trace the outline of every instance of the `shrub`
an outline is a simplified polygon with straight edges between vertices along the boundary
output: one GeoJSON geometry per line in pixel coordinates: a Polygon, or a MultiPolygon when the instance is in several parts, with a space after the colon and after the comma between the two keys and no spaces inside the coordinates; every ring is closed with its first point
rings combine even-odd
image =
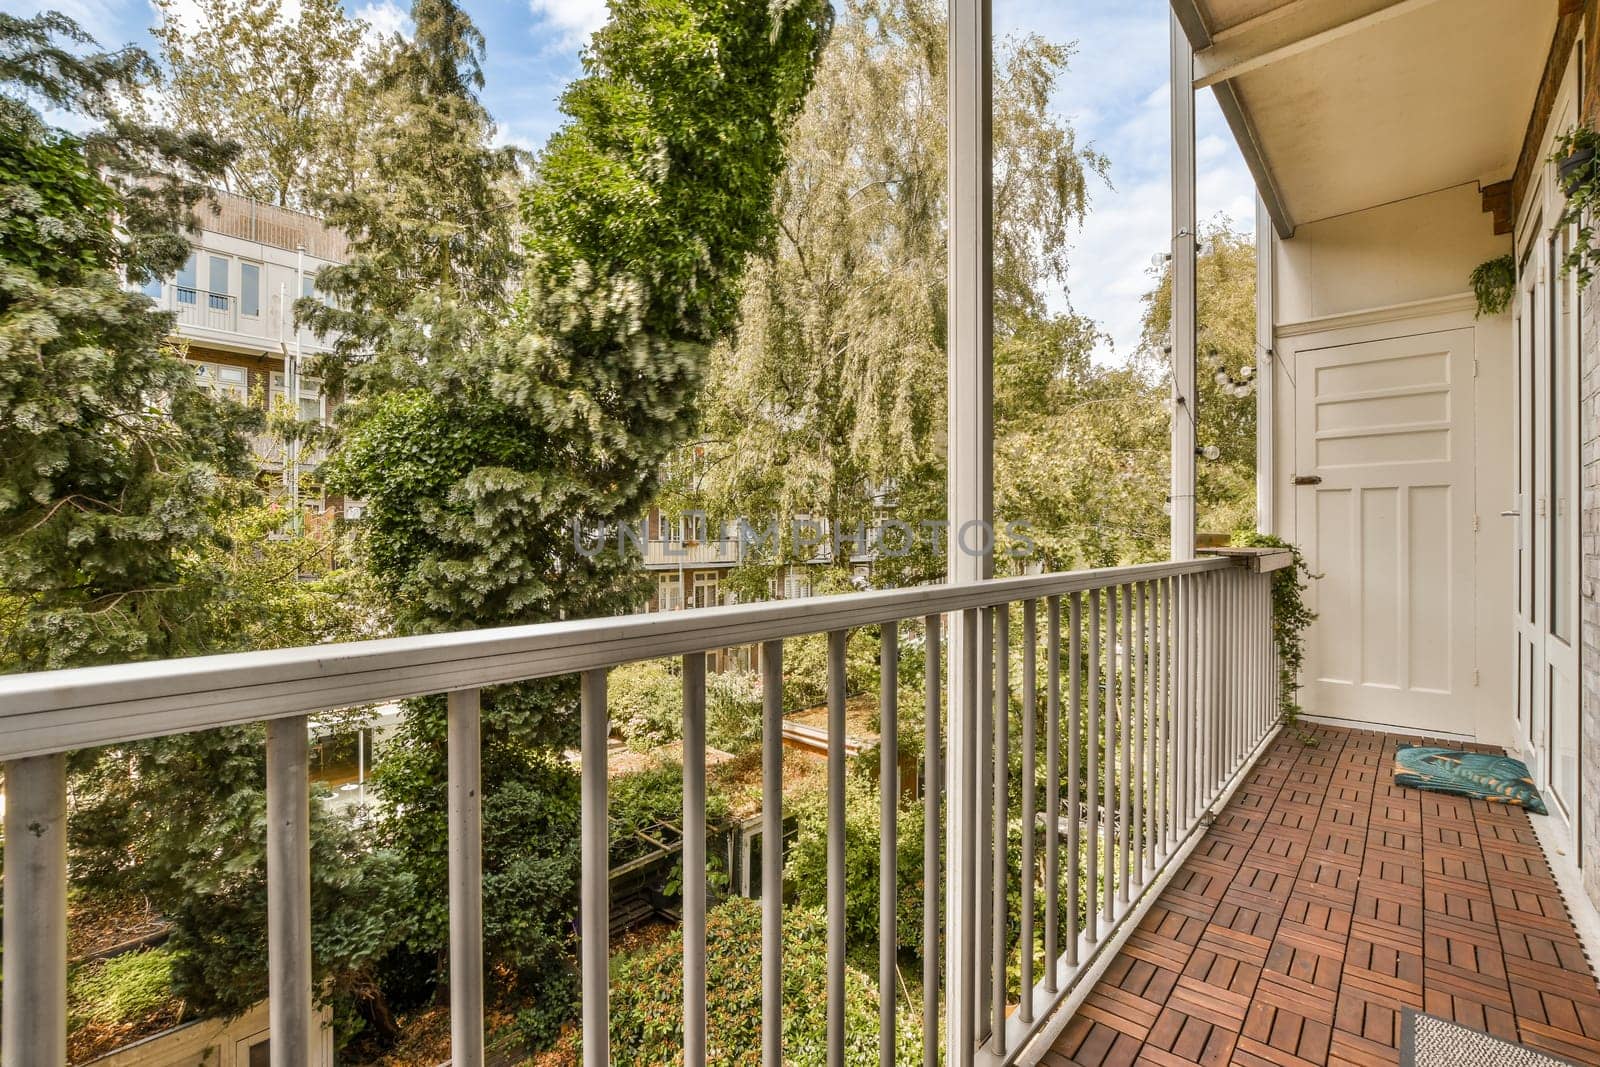
{"type": "Polygon", "coordinates": [[[607,687],[608,705],[614,727],[630,747],[643,751],[681,738],[682,700],[682,680],[670,662],[665,660],[650,660],[621,665],[610,672],[607,687]]]}
{"type": "MultiPolygon", "coordinates": [[[[710,910],[707,917],[707,1059],[718,1064],[757,1065],[761,1055],[761,906],[758,902],[735,897],[710,910]]],[[[625,1067],[682,1063],[683,947],[681,929],[632,955],[613,960],[610,997],[612,1062],[625,1067]]],[[[784,1063],[801,1067],[826,1064],[826,918],[818,908],[789,908],[784,911],[783,1003],[784,1063]]],[[[854,968],[846,968],[846,1064],[873,1067],[879,1062],[876,984],[854,968]]],[[[903,1002],[895,1062],[921,1062],[920,1021],[903,1002]]],[[[575,1034],[569,1040],[569,1050],[578,1042],[575,1034]]]]}
{"type": "Polygon", "coordinates": [[[175,955],[169,948],[155,948],[129,953],[85,965],[73,973],[70,984],[69,1000],[73,1007],[73,1028],[89,1023],[113,1026],[145,1016],[166,1004],[173,996],[172,985],[175,955]]]}
{"type": "Polygon", "coordinates": [[[754,672],[737,669],[709,675],[706,686],[707,742],[711,747],[734,753],[746,751],[759,743],[761,735],[762,703],[762,686],[759,678],[754,672]]]}
{"type": "MultiPolygon", "coordinates": [[[[827,634],[814,634],[784,642],[784,706],[786,711],[796,711],[821,705],[827,700],[827,634]]],[[[846,691],[851,694],[876,691],[879,683],[878,659],[880,646],[876,630],[853,632],[847,644],[846,657],[846,691]]]]}
{"type": "MultiPolygon", "coordinates": [[[[878,939],[879,799],[876,782],[853,774],[846,779],[845,831],[846,835],[846,936],[851,949],[874,949],[878,939]]],[[[825,791],[819,790],[792,798],[789,807],[798,820],[798,831],[786,868],[786,878],[800,906],[825,909],[827,885],[827,800],[825,791]]],[[[897,939],[902,949],[919,953],[922,939],[923,823],[921,807],[901,808],[897,826],[897,939]]]]}
{"type": "MultiPolygon", "coordinates": [[[[655,768],[619,776],[611,781],[609,788],[609,823],[612,864],[621,863],[641,853],[632,835],[662,822],[681,823],[682,810],[683,766],[678,763],[668,763],[655,768]]],[[[706,802],[707,826],[713,828],[725,822],[729,812],[729,803],[725,795],[708,791],[706,802]]]]}

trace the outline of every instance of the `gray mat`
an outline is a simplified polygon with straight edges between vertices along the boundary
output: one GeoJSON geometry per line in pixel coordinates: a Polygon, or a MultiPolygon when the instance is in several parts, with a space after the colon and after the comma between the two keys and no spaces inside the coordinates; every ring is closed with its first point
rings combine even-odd
{"type": "Polygon", "coordinates": [[[1516,1044],[1510,1043],[1439,1017],[1416,1011],[1408,1007],[1403,1009],[1401,1032],[1400,1067],[1578,1067],[1569,1061],[1516,1044]]]}

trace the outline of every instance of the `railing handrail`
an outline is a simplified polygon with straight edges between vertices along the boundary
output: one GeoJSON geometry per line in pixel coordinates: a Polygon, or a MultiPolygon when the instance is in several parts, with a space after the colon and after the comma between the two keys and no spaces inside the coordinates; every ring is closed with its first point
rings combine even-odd
{"type": "Polygon", "coordinates": [[[725,606],[152,661],[0,676],[0,761],[439,693],[575,673],[624,663],[974,609],[1160,578],[1228,569],[1236,564],[1226,558],[1198,559],[725,606]]]}

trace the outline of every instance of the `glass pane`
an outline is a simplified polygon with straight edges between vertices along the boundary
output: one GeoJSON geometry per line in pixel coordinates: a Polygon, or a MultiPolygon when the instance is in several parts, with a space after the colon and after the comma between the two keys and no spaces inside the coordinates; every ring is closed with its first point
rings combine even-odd
{"type": "Polygon", "coordinates": [[[178,302],[184,304],[194,304],[196,300],[195,288],[198,269],[198,256],[192,253],[178,273],[175,279],[176,291],[178,302]]]}
{"type": "Polygon", "coordinates": [[[153,299],[159,301],[162,294],[162,282],[158,279],[152,279],[145,282],[141,289],[142,292],[153,299]]]}
{"type": "Polygon", "coordinates": [[[321,421],[321,409],[320,400],[315,397],[308,397],[303,395],[300,399],[299,406],[299,418],[303,421],[321,421]]]}
{"type": "Polygon", "coordinates": [[[749,838],[749,865],[746,872],[747,886],[747,895],[753,899],[759,899],[762,891],[762,837],[758,831],[749,838]]]}
{"type": "Polygon", "coordinates": [[[260,1042],[250,1047],[248,1055],[249,1067],[270,1067],[270,1039],[260,1042]]]}
{"type": "Polygon", "coordinates": [[[260,311],[260,266],[252,263],[240,263],[240,313],[244,315],[257,316],[260,311]]]}
{"type": "Polygon", "coordinates": [[[1575,418],[1576,391],[1573,386],[1575,281],[1560,274],[1559,268],[1572,242],[1570,230],[1564,228],[1556,235],[1552,252],[1552,318],[1551,371],[1548,382],[1550,425],[1549,499],[1551,542],[1549,597],[1551,608],[1551,634],[1570,643],[1572,636],[1572,591],[1575,587],[1573,520],[1575,511],[1570,486],[1576,449],[1575,418]]]}

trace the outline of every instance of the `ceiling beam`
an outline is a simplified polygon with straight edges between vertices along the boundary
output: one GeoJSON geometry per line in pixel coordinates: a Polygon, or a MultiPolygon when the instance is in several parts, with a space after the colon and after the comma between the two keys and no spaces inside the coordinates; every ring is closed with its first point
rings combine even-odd
{"type": "MultiPolygon", "coordinates": [[[[1196,51],[1194,88],[1211,87],[1425,7],[1440,0],[1294,0],[1246,22],[1214,34],[1208,47],[1196,51]]],[[[1192,0],[1174,0],[1175,9],[1181,3],[1192,5],[1192,0]]]]}

